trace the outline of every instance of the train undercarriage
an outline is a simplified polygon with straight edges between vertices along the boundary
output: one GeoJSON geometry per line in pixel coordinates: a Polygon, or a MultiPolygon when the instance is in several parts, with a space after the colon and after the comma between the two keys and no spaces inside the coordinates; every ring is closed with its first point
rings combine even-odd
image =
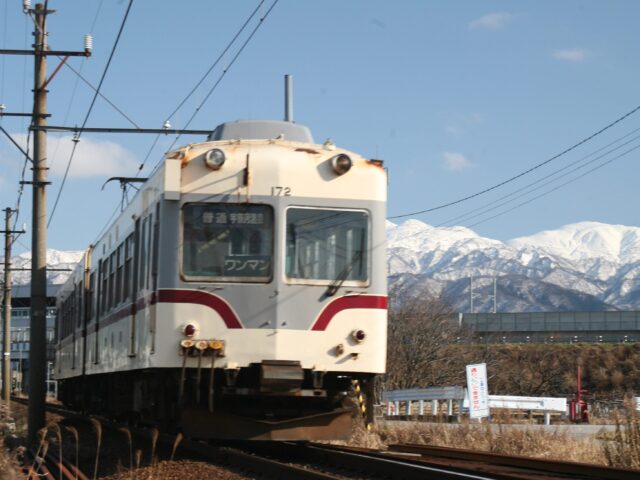
{"type": "Polygon", "coordinates": [[[246,439],[259,440],[323,440],[347,438],[351,432],[353,416],[365,410],[369,422],[373,418],[373,374],[333,372],[320,372],[302,368],[297,361],[264,361],[245,368],[232,369],[214,368],[182,368],[141,370],[97,375],[88,375],[62,380],[59,385],[59,397],[64,404],[79,411],[101,415],[116,420],[156,426],[166,432],[181,432],[192,438],[246,439]],[[354,385],[358,385],[364,394],[360,401],[354,393],[354,385]]]}

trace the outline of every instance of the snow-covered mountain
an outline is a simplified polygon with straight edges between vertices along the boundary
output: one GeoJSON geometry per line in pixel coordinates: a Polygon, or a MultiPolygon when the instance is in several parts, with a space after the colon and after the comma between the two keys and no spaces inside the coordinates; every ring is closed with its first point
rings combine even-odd
{"type": "MultiPolygon", "coordinates": [[[[71,272],[62,270],[67,269],[72,270],[80,260],[84,252],[82,251],[60,251],[52,249],[47,249],[47,266],[58,271],[47,271],[48,282],[54,284],[63,284],[71,272]]],[[[12,257],[12,283],[18,285],[30,284],[31,252],[26,252],[19,255],[12,257]]],[[[3,263],[0,267],[0,272],[3,272],[4,268],[3,263]]]]}
{"type": "Polygon", "coordinates": [[[469,311],[471,284],[474,292],[474,311],[491,311],[493,307],[493,277],[496,281],[498,311],[537,311],[635,309],[640,308],[640,228],[591,222],[583,222],[565,226],[557,230],[541,232],[531,236],[518,238],[505,242],[482,237],[464,227],[436,228],[416,220],[409,220],[399,225],[387,222],[390,285],[409,294],[419,294],[425,290],[442,297],[451,303],[460,311],[469,311]]]}
{"type": "MultiPolygon", "coordinates": [[[[413,219],[397,225],[387,221],[388,247],[387,251],[390,288],[412,295],[429,294],[440,296],[462,312],[469,311],[471,283],[474,295],[474,312],[490,312],[493,307],[494,276],[496,281],[498,311],[564,311],[630,309],[640,309],[640,227],[584,222],[567,225],[561,228],[503,242],[483,237],[464,227],[437,228],[413,219]]],[[[47,265],[56,268],[73,268],[84,252],[47,250],[47,265]]],[[[28,268],[30,264],[30,252],[12,258],[14,268],[28,268]]],[[[49,272],[49,282],[62,283],[70,272],[49,272]]],[[[13,275],[15,284],[29,283],[30,273],[17,271],[13,275]]]]}

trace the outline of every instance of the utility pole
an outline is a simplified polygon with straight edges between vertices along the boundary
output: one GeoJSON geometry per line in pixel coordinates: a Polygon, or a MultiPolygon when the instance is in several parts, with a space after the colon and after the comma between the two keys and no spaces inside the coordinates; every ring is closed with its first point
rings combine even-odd
{"type": "Polygon", "coordinates": [[[16,211],[6,207],[5,212],[5,230],[0,230],[0,233],[5,233],[4,266],[3,308],[3,334],[2,357],[2,398],[9,409],[10,407],[11,379],[11,360],[10,356],[11,348],[11,259],[12,235],[17,234],[25,233],[25,230],[12,230],[10,223],[12,213],[16,211]]]}
{"type": "Polygon", "coordinates": [[[497,277],[494,276],[493,281],[493,313],[496,314],[497,312],[497,277]]]}
{"type": "MultiPolygon", "coordinates": [[[[46,249],[47,241],[46,218],[46,184],[47,178],[46,131],[34,131],[33,172],[33,189],[31,285],[29,371],[28,436],[29,445],[35,444],[38,430],[45,426],[46,370],[46,290],[47,286],[46,271],[46,249]]],[[[43,4],[37,4],[35,10],[35,33],[34,56],[35,64],[33,124],[37,126],[47,125],[44,116],[47,112],[46,67],[46,12],[43,4]]]]}
{"type": "Polygon", "coordinates": [[[9,208],[5,208],[5,230],[0,231],[0,233],[5,233],[4,264],[3,308],[3,330],[2,359],[2,398],[9,409],[10,407],[11,379],[11,366],[10,362],[11,342],[10,330],[11,324],[11,256],[12,234],[21,232],[11,230],[10,220],[13,210],[9,208]]]}
{"type": "Polygon", "coordinates": [[[470,275],[469,280],[470,300],[470,309],[469,313],[473,314],[473,309],[474,307],[473,302],[474,298],[473,289],[473,277],[474,276],[470,275]]]}
{"type": "MultiPolygon", "coordinates": [[[[33,15],[35,26],[33,50],[18,50],[0,49],[1,54],[34,55],[34,97],[32,117],[32,129],[34,133],[33,180],[29,183],[33,185],[32,227],[31,303],[29,366],[28,442],[31,446],[36,444],[39,430],[45,426],[46,366],[46,296],[47,292],[46,265],[46,194],[47,176],[46,138],[47,98],[47,87],[62,65],[71,56],[91,56],[91,42],[85,38],[85,51],[52,51],[47,48],[46,15],[55,11],[45,9],[44,5],[39,3],[32,10],[30,0],[23,0],[24,14],[33,15]],[[46,57],[50,55],[64,57],[60,65],[48,80],[46,77],[47,71],[46,57]]],[[[24,116],[25,114],[2,114],[10,116],[24,116]]]]}

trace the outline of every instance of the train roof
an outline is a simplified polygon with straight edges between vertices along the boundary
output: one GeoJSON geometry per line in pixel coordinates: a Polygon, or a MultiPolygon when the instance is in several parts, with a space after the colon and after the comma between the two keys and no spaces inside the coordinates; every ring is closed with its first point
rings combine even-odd
{"type": "Polygon", "coordinates": [[[271,120],[239,120],[235,121],[219,124],[207,139],[210,141],[233,140],[259,140],[274,139],[278,138],[290,141],[308,143],[314,143],[310,130],[307,127],[291,122],[271,120]]]}

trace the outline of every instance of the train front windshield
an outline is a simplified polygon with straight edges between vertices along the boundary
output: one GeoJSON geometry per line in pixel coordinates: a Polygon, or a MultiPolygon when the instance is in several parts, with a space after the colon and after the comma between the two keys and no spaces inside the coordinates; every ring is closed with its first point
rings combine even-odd
{"type": "Polygon", "coordinates": [[[351,282],[361,284],[368,280],[368,263],[367,259],[368,237],[368,214],[363,211],[293,207],[286,211],[287,232],[286,243],[286,274],[289,280],[310,283],[325,284],[338,281],[347,283],[351,282]]]}
{"type": "Polygon", "coordinates": [[[272,276],[273,266],[273,209],[266,205],[208,204],[186,204],[183,209],[183,225],[182,272],[185,278],[189,280],[247,282],[269,282],[272,276]]]}

